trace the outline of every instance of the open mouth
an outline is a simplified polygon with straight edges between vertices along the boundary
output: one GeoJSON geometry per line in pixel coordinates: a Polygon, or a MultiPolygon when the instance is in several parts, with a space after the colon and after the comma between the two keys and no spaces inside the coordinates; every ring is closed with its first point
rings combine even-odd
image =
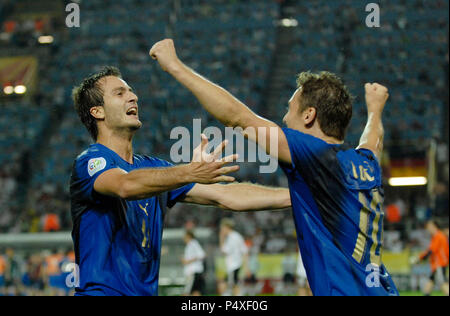
{"type": "Polygon", "coordinates": [[[136,116],[137,118],[138,112],[137,108],[133,107],[129,109],[128,110],[126,113],[126,115],[131,116],[136,116]]]}

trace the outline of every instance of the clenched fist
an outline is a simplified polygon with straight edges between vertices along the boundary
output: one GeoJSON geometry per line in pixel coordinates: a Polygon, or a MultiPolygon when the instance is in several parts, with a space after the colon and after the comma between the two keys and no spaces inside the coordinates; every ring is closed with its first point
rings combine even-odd
{"type": "Polygon", "coordinates": [[[377,83],[367,83],[365,86],[365,97],[368,110],[369,113],[373,112],[377,112],[381,113],[382,112],[387,101],[389,97],[388,89],[385,87],[377,83]]]}
{"type": "Polygon", "coordinates": [[[177,56],[174,43],[172,39],[165,39],[160,41],[153,45],[149,53],[149,54],[153,59],[157,60],[163,70],[170,73],[175,67],[179,66],[180,62],[177,56]]]}

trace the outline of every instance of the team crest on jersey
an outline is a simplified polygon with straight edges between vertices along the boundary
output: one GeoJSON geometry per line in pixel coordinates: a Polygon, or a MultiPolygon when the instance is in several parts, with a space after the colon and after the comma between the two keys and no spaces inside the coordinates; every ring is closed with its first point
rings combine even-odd
{"type": "Polygon", "coordinates": [[[106,160],[102,157],[98,158],[90,159],[88,162],[88,173],[91,177],[96,173],[101,170],[103,170],[106,166],[106,160]]]}

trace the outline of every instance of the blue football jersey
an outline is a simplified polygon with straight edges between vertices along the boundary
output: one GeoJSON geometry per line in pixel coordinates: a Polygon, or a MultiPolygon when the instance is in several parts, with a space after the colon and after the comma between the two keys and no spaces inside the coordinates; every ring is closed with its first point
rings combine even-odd
{"type": "Polygon", "coordinates": [[[344,145],[331,145],[320,139],[292,129],[284,128],[292,159],[292,165],[281,164],[281,169],[287,174],[298,241],[311,289],[314,295],[327,296],[343,295],[358,296],[398,295],[398,291],[382,262],[383,236],[383,191],[380,166],[372,151],[364,149],[357,150],[344,145]]]}
{"type": "Polygon", "coordinates": [[[75,160],[72,172],[70,190],[73,227],[72,235],[77,263],[79,269],[78,282],[75,295],[158,295],[158,278],[164,216],[166,212],[166,207],[171,207],[187,193],[195,184],[191,184],[147,199],[131,201],[115,197],[101,195],[94,190],[94,184],[98,176],[107,170],[115,168],[120,168],[128,172],[136,169],[170,167],[170,163],[159,159],[146,156],[133,155],[133,165],[124,160],[113,151],[100,144],[93,144],[75,160]]]}

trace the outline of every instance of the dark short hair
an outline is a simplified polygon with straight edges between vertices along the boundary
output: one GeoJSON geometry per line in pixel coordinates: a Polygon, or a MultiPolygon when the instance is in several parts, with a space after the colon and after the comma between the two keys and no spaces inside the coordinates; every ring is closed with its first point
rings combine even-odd
{"type": "Polygon", "coordinates": [[[352,108],[353,98],[341,79],[335,74],[328,72],[312,73],[308,71],[299,74],[297,80],[297,85],[301,90],[300,111],[302,112],[311,107],[316,109],[318,122],[323,133],[330,137],[334,137],[343,141],[352,116],[352,108]]]}
{"type": "Polygon", "coordinates": [[[97,120],[90,114],[90,109],[95,106],[103,106],[104,104],[103,98],[104,92],[99,84],[99,80],[108,76],[113,76],[121,78],[122,76],[118,68],[110,66],[104,66],[99,72],[92,74],[85,78],[79,86],[74,87],[72,93],[72,97],[76,111],[81,121],[85,126],[93,139],[96,141],[98,136],[97,120]]]}

